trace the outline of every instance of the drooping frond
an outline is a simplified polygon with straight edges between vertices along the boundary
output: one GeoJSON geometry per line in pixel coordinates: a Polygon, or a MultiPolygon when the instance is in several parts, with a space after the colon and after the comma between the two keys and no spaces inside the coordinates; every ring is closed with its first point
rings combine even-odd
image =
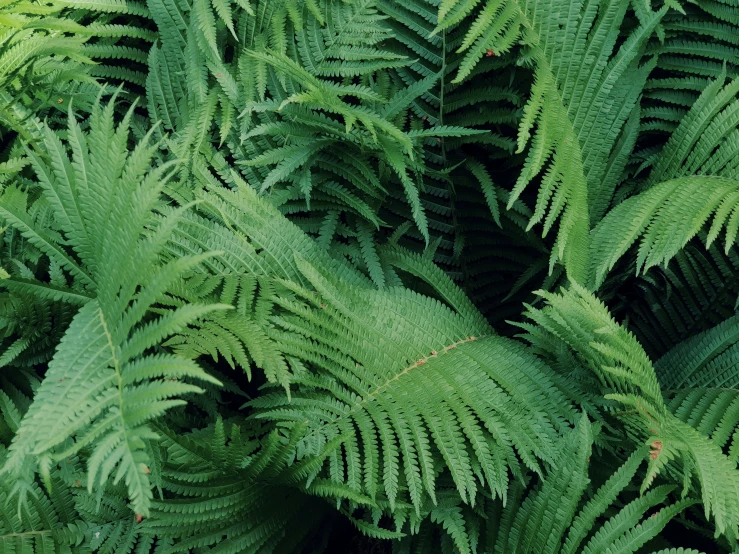
{"type": "Polygon", "coordinates": [[[633,552],[657,536],[669,521],[696,501],[688,498],[671,504],[668,496],[674,487],[663,484],[643,496],[629,501],[622,500],[624,492],[635,478],[642,461],[642,452],[635,452],[595,490],[589,478],[594,430],[583,415],[577,427],[561,443],[558,449],[556,469],[538,483],[531,480],[526,487],[518,481],[510,484],[506,505],[499,500],[484,503],[482,524],[476,522],[478,515],[454,506],[439,509],[437,525],[424,524],[418,536],[410,536],[400,541],[394,553],[399,554],[411,552],[422,554],[434,552],[440,538],[442,544],[450,543],[457,552],[475,553],[526,554],[532,552],[559,554],[606,552],[633,552]],[[439,528],[439,539],[434,536],[433,527],[439,528]]]}
{"type": "MultiPolygon", "coordinates": [[[[573,2],[541,1],[524,3],[491,1],[485,3],[470,32],[478,43],[470,54],[475,59],[481,57],[481,45],[501,40],[499,32],[505,28],[514,36],[522,35],[535,70],[532,91],[519,128],[518,151],[522,152],[533,135],[526,161],[509,200],[509,206],[537,176],[541,176],[536,206],[528,227],[542,222],[545,235],[560,220],[556,243],[552,253],[552,261],[563,261],[570,277],[582,283],[586,281],[588,238],[590,227],[605,211],[617,182],[618,172],[613,170],[623,166],[623,157],[615,146],[627,121],[636,108],[636,103],[647,76],[654,66],[654,59],[641,63],[642,48],[667,10],[650,12],[617,48],[617,41],[627,7],[623,2],[600,3],[596,1],[573,2]]],[[[440,7],[440,18],[462,18],[476,6],[471,2],[446,2],[440,7]]]]}
{"type": "Polygon", "coordinates": [[[302,301],[278,301],[289,313],[276,321],[286,353],[316,367],[321,372],[296,375],[297,388],[290,403],[283,395],[264,395],[251,404],[259,410],[258,418],[289,422],[307,418],[311,433],[301,442],[308,453],[337,435],[345,442],[344,455],[328,465],[328,478],[372,497],[382,489],[392,508],[403,483],[416,508],[427,494],[434,498],[433,458],[441,456],[452,476],[463,500],[473,502],[478,487],[472,465],[482,467],[481,481],[496,494],[503,494],[507,481],[506,465],[520,473],[517,455],[526,467],[539,469],[538,459],[548,459],[553,438],[569,417],[563,397],[547,377],[548,370],[510,340],[487,335],[490,331],[433,300],[402,290],[354,292],[316,268],[301,261],[300,268],[318,294],[289,286],[302,301]],[[307,407],[295,413],[293,403],[307,407]],[[429,320],[421,319],[420,314],[434,314],[429,320]],[[536,404],[542,411],[528,412],[536,404]],[[360,318],[352,317],[352,313],[365,314],[360,318]]]}
{"type": "Polygon", "coordinates": [[[529,309],[527,315],[535,324],[520,324],[527,332],[525,338],[544,354],[556,357],[558,348],[570,348],[576,360],[594,373],[605,397],[624,405],[630,410],[620,414],[650,445],[648,473],[642,486],[642,493],[665,468],[681,461],[685,490],[689,488],[693,476],[700,484],[703,504],[707,518],[713,516],[717,532],[735,538],[739,524],[735,503],[739,495],[739,471],[736,466],[707,435],[677,417],[669,411],[651,361],[631,334],[612,319],[605,306],[590,293],[576,284],[560,294],[543,293],[548,305],[541,309],[529,309]]]}
{"type": "Polygon", "coordinates": [[[725,251],[735,242],[739,221],[739,180],[708,176],[694,176],[675,179],[654,186],[647,191],[626,200],[611,210],[593,231],[590,254],[591,273],[596,289],[602,284],[608,272],[635,242],[639,241],[636,265],[637,272],[645,271],[653,266],[665,264],[673,257],[710,221],[706,243],[709,247],[725,227],[725,251]],[[699,211],[694,208],[700,199],[701,205],[699,211]]]}

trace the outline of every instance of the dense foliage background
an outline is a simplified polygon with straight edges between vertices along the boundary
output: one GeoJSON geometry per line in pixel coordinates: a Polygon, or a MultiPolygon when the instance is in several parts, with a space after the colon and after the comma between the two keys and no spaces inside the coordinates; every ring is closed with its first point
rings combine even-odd
{"type": "Polygon", "coordinates": [[[739,256],[735,247],[739,225],[739,4],[738,0],[120,0],[1,0],[0,10],[0,553],[313,553],[678,554],[739,552],[739,256]]]}

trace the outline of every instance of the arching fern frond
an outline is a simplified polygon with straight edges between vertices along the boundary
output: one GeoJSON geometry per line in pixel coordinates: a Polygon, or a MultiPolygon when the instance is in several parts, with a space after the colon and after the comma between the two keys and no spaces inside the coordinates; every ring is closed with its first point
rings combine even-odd
{"type": "Polygon", "coordinates": [[[284,218],[249,186],[241,183],[238,193],[223,189],[205,172],[201,173],[211,188],[201,205],[208,217],[195,226],[185,217],[171,248],[222,250],[207,262],[211,271],[253,273],[272,279],[276,286],[273,301],[276,309],[264,331],[293,368],[289,397],[284,391],[266,392],[250,403],[260,421],[270,421],[286,430],[308,425],[298,444],[298,459],[310,459],[330,440],[339,440],[342,446],[324,463],[314,465],[307,482],[317,477],[363,497],[383,499],[391,508],[402,501],[419,509],[435,493],[435,464],[442,464],[451,474],[461,497],[472,503],[483,485],[502,495],[508,481],[508,466],[520,475],[523,466],[541,471],[541,460],[551,460],[553,443],[572,418],[568,401],[550,378],[552,372],[513,341],[491,335],[489,326],[458,288],[427,259],[407,253],[381,253],[381,260],[428,282],[439,301],[397,286],[376,291],[367,280],[345,263],[337,262],[284,218]]]}
{"type": "Polygon", "coordinates": [[[722,71],[715,80],[708,83],[685,116],[680,119],[680,123],[656,158],[646,186],[651,186],[666,180],[698,173],[703,174],[736,177],[739,171],[736,165],[736,155],[739,150],[739,133],[737,129],[739,122],[739,102],[736,98],[739,87],[739,77],[725,84],[726,72],[722,71]]]}
{"type": "Polygon", "coordinates": [[[714,327],[681,342],[655,362],[655,369],[663,386],[669,389],[700,386],[719,387],[735,389],[739,387],[739,332],[739,316],[734,316],[714,327]]]}
{"type": "Polygon", "coordinates": [[[129,153],[127,147],[131,111],[116,129],[113,100],[104,108],[97,105],[91,116],[89,133],[82,133],[71,115],[67,146],[46,126],[48,162],[31,151],[41,190],[41,198],[50,205],[57,221],[64,222],[64,238],[52,229],[41,228],[27,216],[26,196],[18,189],[8,188],[0,199],[0,212],[5,220],[72,276],[77,288],[94,296],[74,316],[60,343],[9,450],[2,473],[16,483],[14,490],[23,500],[23,483],[32,483],[35,470],[40,472],[49,488],[53,465],[87,447],[93,451],[88,463],[87,489],[101,489],[115,470],[114,482],[125,481],[134,511],[142,515],[148,514],[151,492],[147,466],[147,441],[157,438],[146,423],[184,401],[177,397],[202,390],[179,379],[188,378],[217,382],[191,361],[166,354],[146,355],[148,350],[204,313],[223,307],[190,305],[177,310],[165,310],[159,318],[150,319],[147,312],[178,276],[203,258],[184,258],[165,265],[157,258],[179,215],[179,211],[157,222],[154,214],[171,165],[149,169],[155,147],[147,138],[129,153]]]}
{"type": "Polygon", "coordinates": [[[606,398],[624,405],[630,410],[619,415],[650,445],[648,473],[642,486],[642,493],[649,487],[657,475],[669,465],[669,471],[683,473],[684,489],[688,489],[694,476],[700,484],[706,517],[713,516],[717,532],[731,538],[736,536],[739,522],[736,500],[739,496],[739,472],[734,461],[727,457],[709,437],[671,413],[665,401],[651,361],[633,336],[613,320],[604,305],[579,285],[572,285],[570,289],[558,294],[542,293],[548,304],[544,309],[529,309],[527,315],[536,325],[528,323],[520,324],[528,333],[524,337],[543,353],[556,358],[558,347],[570,349],[575,359],[591,370],[596,377],[606,398]],[[673,466],[678,460],[682,460],[682,469],[673,466]]]}
{"type": "MultiPolygon", "coordinates": [[[[622,128],[633,111],[648,74],[654,66],[654,59],[641,64],[642,46],[649,38],[666,11],[650,12],[617,48],[617,40],[627,8],[626,2],[601,3],[589,0],[580,2],[539,1],[520,5],[516,2],[487,2],[475,24],[488,33],[494,33],[510,24],[511,33],[518,34],[521,27],[535,71],[533,88],[519,128],[518,151],[522,152],[535,129],[527,158],[509,201],[509,206],[537,176],[542,175],[537,201],[529,227],[542,221],[545,235],[561,217],[551,261],[562,260],[570,277],[584,284],[587,274],[586,251],[594,206],[601,206],[597,211],[598,216],[610,199],[614,185],[601,189],[611,155],[622,128]]],[[[441,5],[439,16],[456,13],[461,18],[476,6],[470,2],[448,2],[441,5]]],[[[474,54],[477,59],[482,53],[476,47],[474,54]]]]}
{"type": "Polygon", "coordinates": [[[739,226],[739,180],[707,176],[694,176],[675,179],[654,186],[647,191],[626,200],[611,210],[594,229],[591,244],[591,271],[596,289],[602,284],[608,271],[613,268],[618,259],[638,240],[640,241],[636,264],[637,272],[646,271],[652,266],[665,264],[673,257],[711,220],[705,244],[709,247],[725,227],[725,251],[734,244],[739,226]]]}
{"type": "Polygon", "coordinates": [[[432,300],[403,290],[358,292],[347,287],[302,261],[299,267],[319,295],[290,286],[303,302],[277,300],[288,313],[277,320],[279,342],[287,354],[321,369],[317,374],[300,374],[290,403],[281,395],[263,395],[251,404],[260,411],[258,417],[287,422],[308,419],[310,432],[302,442],[307,453],[337,435],[345,442],[344,455],[329,465],[327,478],[373,497],[382,489],[392,508],[403,486],[417,510],[424,497],[434,495],[433,458],[441,458],[451,474],[462,499],[473,503],[478,487],[472,467],[481,466],[480,481],[497,495],[503,495],[507,482],[507,465],[520,474],[518,456],[525,466],[539,470],[539,461],[550,459],[552,440],[570,417],[564,398],[547,376],[548,368],[540,365],[510,340],[487,335],[489,331],[432,300]],[[297,412],[289,404],[306,407],[297,412]],[[434,315],[431,319],[421,318],[421,313],[434,315]],[[351,316],[362,312],[362,319],[351,316]]]}
{"type": "Polygon", "coordinates": [[[533,552],[564,554],[604,552],[632,552],[656,537],[669,521],[696,501],[691,499],[670,503],[668,496],[674,487],[662,485],[641,497],[626,501],[623,493],[635,478],[644,453],[636,452],[595,490],[588,476],[591,462],[594,429],[583,416],[575,430],[561,441],[553,470],[537,483],[532,479],[526,483],[514,482],[509,486],[506,505],[500,500],[486,501],[480,513],[450,507],[437,524],[424,523],[418,536],[410,536],[398,542],[393,552],[423,554],[435,552],[439,542],[432,528],[437,527],[442,544],[451,543],[456,551],[469,553],[527,554],[533,552]]]}

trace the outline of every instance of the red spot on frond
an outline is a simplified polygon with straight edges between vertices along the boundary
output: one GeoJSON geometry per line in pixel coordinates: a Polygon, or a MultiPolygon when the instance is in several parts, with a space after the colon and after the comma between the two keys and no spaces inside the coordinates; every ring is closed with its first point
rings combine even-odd
{"type": "Polygon", "coordinates": [[[649,455],[651,460],[656,460],[660,453],[663,447],[663,444],[661,440],[656,440],[652,443],[649,455]]]}

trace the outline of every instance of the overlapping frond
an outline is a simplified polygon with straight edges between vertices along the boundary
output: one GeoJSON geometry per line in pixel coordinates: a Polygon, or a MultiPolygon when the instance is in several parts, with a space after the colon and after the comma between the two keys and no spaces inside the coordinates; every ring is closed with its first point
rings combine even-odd
{"type": "Polygon", "coordinates": [[[10,0],[0,10],[0,551],[14,552],[295,554],[320,551],[464,554],[697,553],[679,545],[732,553],[739,533],[739,403],[735,362],[739,257],[736,252],[739,13],[735,0],[664,0],[292,0],[118,0],[10,0]],[[526,311],[523,337],[507,322],[526,311]]]}
{"type": "Polygon", "coordinates": [[[629,410],[621,414],[650,445],[648,473],[642,486],[642,493],[668,465],[682,460],[683,490],[689,490],[692,477],[700,483],[703,504],[707,518],[713,515],[717,532],[735,538],[739,522],[735,505],[739,489],[739,473],[734,462],[706,434],[675,416],[668,408],[651,361],[632,335],[612,319],[605,306],[590,293],[576,284],[560,294],[543,294],[548,304],[544,309],[530,309],[526,314],[537,326],[526,323],[521,325],[527,332],[526,339],[543,352],[553,357],[557,356],[558,343],[572,350],[574,357],[594,373],[606,398],[625,405],[629,410]]]}
{"type": "Polygon", "coordinates": [[[398,554],[412,552],[420,554],[435,552],[439,543],[453,545],[441,550],[471,553],[493,553],[510,554],[536,552],[559,554],[606,552],[632,552],[644,546],[660,532],[670,520],[696,502],[689,498],[670,503],[669,494],[675,487],[661,485],[643,496],[630,501],[622,500],[624,492],[635,478],[642,461],[642,453],[635,452],[595,490],[588,476],[591,462],[594,427],[583,417],[577,427],[559,444],[557,468],[537,484],[531,479],[526,487],[519,482],[511,483],[508,493],[508,503],[504,505],[500,500],[486,502],[482,511],[484,518],[481,523],[476,523],[478,515],[454,506],[439,510],[439,521],[424,524],[419,535],[400,540],[394,552],[398,554]]]}
{"type": "Polygon", "coordinates": [[[301,262],[301,269],[319,295],[293,288],[303,302],[278,301],[289,313],[277,320],[279,342],[288,354],[322,369],[319,374],[296,375],[295,382],[299,384],[289,403],[282,395],[263,395],[251,405],[259,409],[258,417],[285,422],[306,418],[312,433],[302,441],[308,453],[338,434],[345,443],[343,456],[328,466],[328,478],[372,497],[382,489],[392,506],[402,488],[407,489],[411,501],[417,508],[425,496],[434,494],[432,459],[441,457],[450,471],[463,500],[473,502],[478,486],[473,467],[479,464],[482,484],[501,496],[507,484],[507,465],[520,474],[518,458],[528,467],[539,470],[539,459],[549,460],[553,440],[567,420],[566,400],[547,377],[548,370],[510,340],[489,336],[489,330],[448,310],[437,302],[400,289],[392,292],[352,291],[311,266],[301,262]],[[306,405],[297,413],[290,405],[306,405]],[[427,320],[421,314],[434,315],[427,320]]]}
{"type": "Polygon", "coordinates": [[[481,485],[503,494],[508,480],[508,466],[520,474],[523,466],[541,470],[540,460],[550,460],[553,442],[572,417],[567,400],[550,379],[551,371],[510,340],[496,337],[473,306],[443,273],[426,259],[401,251],[381,253],[388,272],[394,266],[427,281],[439,299],[422,296],[398,286],[378,291],[349,266],[335,261],[290,223],[277,217],[278,212],[243,183],[239,192],[228,192],[213,185],[203,204],[212,219],[199,221],[209,229],[207,236],[191,225],[196,220],[185,217],[172,248],[217,248],[224,251],[208,261],[213,270],[252,273],[273,279],[275,313],[262,330],[293,368],[289,392],[264,393],[250,404],[260,418],[291,428],[307,420],[309,430],[299,445],[300,458],[313,455],[328,441],[341,439],[343,451],[332,455],[326,467],[317,464],[311,478],[319,476],[370,498],[382,493],[392,507],[401,497],[419,509],[425,498],[434,496],[435,460],[441,460],[451,473],[462,498],[472,503],[481,485]],[[430,393],[437,399],[429,404],[430,393]],[[478,477],[473,468],[482,468],[478,477]]]}
{"type": "Polygon", "coordinates": [[[69,289],[88,300],[72,319],[61,340],[11,446],[2,473],[17,483],[13,490],[24,498],[22,483],[30,483],[38,470],[50,486],[52,466],[84,448],[92,448],[87,483],[89,490],[103,486],[115,470],[113,482],[125,481],[135,512],[147,515],[151,496],[147,464],[147,443],[156,436],[145,423],[183,402],[182,395],[202,390],[180,379],[187,378],[217,382],[191,361],[164,354],[146,354],[148,350],[204,313],[222,306],[190,305],[160,313],[160,318],[148,318],[148,311],[180,273],[199,262],[200,258],[184,258],[165,265],[157,257],[179,214],[174,214],[156,224],[154,214],[170,166],[149,169],[155,146],[145,140],[129,153],[127,147],[129,132],[127,119],[114,128],[112,100],[105,108],[97,107],[92,114],[89,133],[83,133],[70,114],[67,147],[48,126],[44,128],[47,160],[30,150],[41,189],[40,202],[45,202],[64,229],[63,235],[30,219],[25,191],[8,187],[0,199],[0,212],[5,221],[58,266],[69,289]],[[148,238],[143,232],[153,224],[155,229],[148,238]]]}
{"type": "MultiPolygon", "coordinates": [[[[87,525],[80,517],[71,520],[70,516],[77,515],[71,487],[65,482],[61,475],[55,474],[52,480],[53,492],[49,495],[35,483],[30,487],[33,499],[18,510],[10,498],[13,493],[11,481],[3,480],[0,484],[0,551],[10,553],[21,552],[30,554],[65,553],[79,554],[90,552],[85,543],[87,529],[87,525]]],[[[6,449],[0,444],[0,463],[4,462],[7,454],[6,449]]]]}
{"type": "Polygon", "coordinates": [[[625,321],[652,359],[657,359],[685,339],[715,326],[734,315],[736,302],[739,295],[739,283],[736,278],[739,258],[733,248],[726,254],[714,242],[710,248],[705,248],[705,231],[695,238],[664,267],[654,267],[648,272],[635,276],[633,255],[621,259],[603,287],[598,292],[606,297],[614,315],[619,320],[625,321]]]}
{"type": "MultiPolygon", "coordinates": [[[[219,418],[211,428],[181,437],[164,429],[162,444],[165,450],[162,472],[162,486],[168,496],[152,504],[152,520],[145,522],[146,529],[169,541],[170,545],[162,549],[163,553],[190,552],[194,549],[208,548],[222,554],[248,552],[288,552],[311,543],[326,533],[325,518],[331,511],[329,504],[299,487],[298,483],[320,456],[307,463],[290,465],[292,443],[279,432],[274,432],[260,441],[250,435],[249,426],[243,427],[236,422],[224,422],[219,418]]],[[[322,457],[337,447],[335,443],[326,447],[322,457]]],[[[314,488],[320,490],[320,485],[315,483],[314,488]]]]}
{"type": "MultiPolygon", "coordinates": [[[[627,7],[622,1],[603,4],[595,1],[577,2],[491,2],[484,3],[470,31],[471,37],[463,48],[473,47],[467,58],[475,60],[482,56],[483,48],[507,50],[513,41],[520,37],[526,45],[527,56],[534,65],[534,81],[519,129],[518,151],[522,152],[533,135],[526,161],[510,196],[509,207],[535,178],[541,177],[536,205],[529,227],[542,222],[545,235],[560,220],[556,243],[552,253],[552,261],[563,261],[570,277],[584,283],[587,276],[586,253],[590,228],[604,213],[612,196],[625,160],[620,150],[634,144],[627,138],[634,125],[632,115],[648,74],[654,68],[654,59],[642,62],[642,47],[667,11],[646,12],[646,16],[621,44],[616,44],[627,7]]],[[[440,21],[457,21],[478,8],[474,2],[447,2],[440,7],[440,21]]]]}
{"type": "Polygon", "coordinates": [[[642,131],[650,135],[652,146],[658,136],[668,140],[700,94],[711,81],[726,72],[732,77],[736,77],[736,51],[739,26],[734,7],[728,3],[700,1],[681,4],[681,10],[670,11],[661,23],[662,32],[653,38],[647,47],[647,54],[657,56],[657,72],[648,79],[644,94],[642,131]]]}
{"type": "Polygon", "coordinates": [[[735,389],[739,386],[738,378],[735,367],[738,362],[736,351],[739,344],[737,333],[738,317],[734,316],[712,328],[697,334],[681,342],[655,362],[655,369],[663,385],[669,389],[702,386],[719,387],[735,389]]]}
{"type": "Polygon", "coordinates": [[[633,244],[639,241],[636,265],[637,272],[646,271],[652,266],[665,264],[681,250],[710,221],[706,243],[709,247],[725,228],[725,251],[734,244],[739,226],[739,216],[737,202],[739,198],[739,180],[712,176],[693,176],[675,179],[653,186],[647,191],[626,200],[611,210],[593,231],[590,254],[591,273],[594,279],[595,289],[602,284],[608,272],[633,244]],[[701,209],[695,210],[699,202],[701,209]]]}

